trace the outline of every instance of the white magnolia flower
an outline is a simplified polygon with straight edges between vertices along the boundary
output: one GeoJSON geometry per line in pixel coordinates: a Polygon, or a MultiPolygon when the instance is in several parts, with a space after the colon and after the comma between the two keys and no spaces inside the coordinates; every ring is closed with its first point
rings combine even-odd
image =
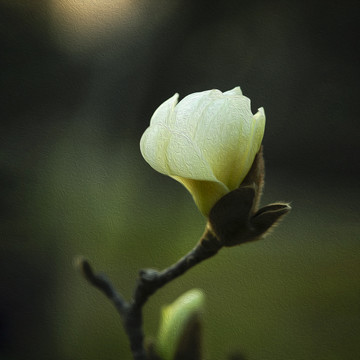
{"type": "Polygon", "coordinates": [[[147,162],[156,170],[161,173],[172,177],[184,185],[192,195],[196,204],[202,213],[207,216],[215,203],[227,193],[239,187],[250,169],[256,154],[260,149],[265,127],[265,116],[264,109],[260,108],[254,116],[251,111],[250,99],[243,95],[240,86],[223,93],[216,89],[191,94],[187,96],[178,103],[178,93],[159,106],[151,118],[150,125],[143,135],[140,142],[141,153],[147,162]]]}

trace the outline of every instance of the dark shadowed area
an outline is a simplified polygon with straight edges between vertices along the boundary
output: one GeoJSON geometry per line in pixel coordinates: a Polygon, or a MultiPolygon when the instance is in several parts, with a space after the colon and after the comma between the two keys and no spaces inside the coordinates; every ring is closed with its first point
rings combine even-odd
{"type": "Polygon", "coordinates": [[[131,359],[127,341],[117,314],[102,294],[86,284],[73,265],[75,256],[85,255],[96,268],[107,273],[126,297],[130,298],[139,268],[165,268],[192,248],[202,234],[205,222],[186,190],[173,180],[155,172],[142,158],[138,142],[156,108],[176,92],[182,97],[190,93],[215,88],[225,91],[239,85],[252,102],[253,113],[263,105],[267,118],[264,145],[267,175],[263,202],[290,201],[294,209],[266,240],[223,250],[213,258],[195,268],[154,295],[144,309],[146,337],[156,337],[161,307],[191,288],[201,288],[206,296],[206,310],[204,318],[204,359],[225,359],[230,354],[249,360],[307,359],[328,360],[356,359],[359,353],[360,318],[359,167],[359,122],[356,108],[359,96],[358,26],[360,9],[357,1],[249,1],[83,0],[0,0],[0,192],[0,360],[131,359]]]}

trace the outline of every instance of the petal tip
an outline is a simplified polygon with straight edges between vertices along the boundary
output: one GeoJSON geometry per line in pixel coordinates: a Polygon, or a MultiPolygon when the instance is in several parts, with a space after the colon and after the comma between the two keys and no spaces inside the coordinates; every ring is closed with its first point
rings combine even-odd
{"type": "Polygon", "coordinates": [[[256,112],[253,117],[257,121],[261,120],[265,122],[266,117],[264,108],[263,107],[259,107],[261,108],[258,108],[257,114],[256,112]]]}
{"type": "Polygon", "coordinates": [[[238,86],[228,91],[224,92],[224,94],[231,95],[239,96],[243,96],[242,90],[241,90],[240,86],[238,86]]]}

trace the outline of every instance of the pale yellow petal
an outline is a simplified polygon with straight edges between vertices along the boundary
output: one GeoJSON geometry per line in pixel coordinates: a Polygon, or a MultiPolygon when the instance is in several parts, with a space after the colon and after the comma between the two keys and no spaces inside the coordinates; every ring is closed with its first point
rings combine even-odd
{"type": "Polygon", "coordinates": [[[229,189],[223,184],[219,182],[203,181],[196,180],[173,176],[173,178],[183,184],[191,194],[193,197],[194,201],[202,214],[207,217],[210,211],[217,201],[222,197],[229,192],[229,189]]]}
{"type": "Polygon", "coordinates": [[[174,127],[177,130],[187,134],[193,140],[196,132],[200,129],[201,132],[201,124],[199,121],[204,115],[208,113],[208,108],[215,100],[222,99],[223,95],[220,90],[210,90],[202,92],[194,93],[187,96],[178,103],[175,110],[175,116],[174,127]]]}
{"type": "Polygon", "coordinates": [[[171,135],[168,142],[166,152],[167,163],[169,168],[169,174],[173,176],[179,176],[196,180],[213,181],[217,181],[209,164],[203,155],[197,144],[185,133],[180,133],[170,129],[171,135]]]}
{"type": "Polygon", "coordinates": [[[228,91],[227,91],[222,94],[226,95],[239,95],[239,96],[243,95],[243,94],[240,87],[238,86],[233,89],[228,91]]]}
{"type": "Polygon", "coordinates": [[[179,94],[175,94],[159,106],[154,113],[150,121],[150,126],[158,124],[165,124],[169,125],[171,122],[175,106],[177,105],[179,94]]]}
{"type": "Polygon", "coordinates": [[[212,100],[203,116],[199,118],[197,130],[194,136],[194,142],[201,145],[202,153],[209,163],[216,178],[230,189],[231,185],[231,176],[239,158],[239,152],[243,151],[241,145],[246,146],[247,139],[250,129],[251,120],[253,116],[250,109],[250,100],[244,96],[222,95],[221,98],[212,100]]]}
{"type": "Polygon", "coordinates": [[[142,136],[140,143],[140,148],[142,155],[152,168],[161,173],[166,175],[170,175],[170,171],[167,158],[167,149],[169,140],[171,136],[171,133],[167,127],[162,124],[157,125],[153,125],[146,130],[142,136]]]}
{"type": "Polygon", "coordinates": [[[174,116],[174,109],[178,100],[178,94],[176,94],[160,105],[154,113],[150,121],[150,125],[144,133],[140,141],[140,149],[144,158],[154,169],[163,174],[170,175],[166,153],[171,134],[168,127],[171,125],[171,121],[174,116]]]}
{"type": "Polygon", "coordinates": [[[142,136],[140,143],[141,152],[145,160],[157,171],[166,175],[173,176],[179,176],[196,180],[211,181],[219,182],[213,173],[207,161],[202,155],[201,151],[191,138],[185,134],[177,132],[163,124],[156,124],[149,127],[142,136]]]}
{"type": "Polygon", "coordinates": [[[264,135],[265,125],[265,113],[263,108],[260,108],[256,114],[252,116],[250,123],[248,123],[248,131],[245,136],[241,136],[240,141],[241,141],[239,155],[238,159],[231,175],[229,179],[229,186],[230,190],[236,189],[242,182],[249,171],[251,167],[255,157],[261,146],[262,140],[264,135]]]}

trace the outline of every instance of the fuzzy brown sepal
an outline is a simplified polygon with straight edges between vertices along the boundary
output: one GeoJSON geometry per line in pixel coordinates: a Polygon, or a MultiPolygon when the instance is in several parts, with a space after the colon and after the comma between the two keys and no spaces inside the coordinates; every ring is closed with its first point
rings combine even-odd
{"type": "Polygon", "coordinates": [[[223,246],[235,246],[247,242],[256,240],[263,237],[286,214],[291,210],[290,204],[280,202],[268,205],[262,208],[258,209],[264,183],[264,176],[265,170],[262,149],[261,147],[255,159],[251,169],[239,188],[232,191],[221,198],[214,206],[211,210],[209,215],[208,228],[212,231],[223,246]]]}

